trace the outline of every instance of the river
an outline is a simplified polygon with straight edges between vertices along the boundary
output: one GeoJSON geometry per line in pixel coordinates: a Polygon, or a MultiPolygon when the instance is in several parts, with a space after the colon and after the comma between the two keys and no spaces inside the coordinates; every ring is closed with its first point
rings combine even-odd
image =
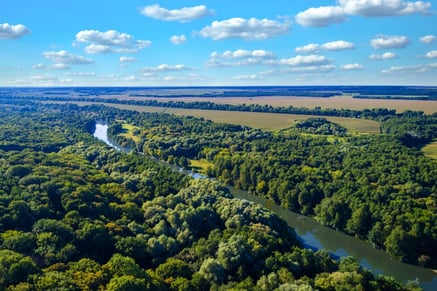
{"type": "MultiPolygon", "coordinates": [[[[324,249],[337,257],[352,256],[357,260],[362,267],[367,268],[376,274],[383,274],[392,276],[398,280],[404,282],[418,280],[421,287],[425,290],[437,290],[437,274],[427,269],[412,265],[403,263],[391,258],[386,252],[374,248],[368,243],[338,231],[322,226],[313,218],[301,215],[285,209],[271,201],[261,197],[250,194],[246,191],[237,190],[231,187],[229,187],[234,197],[251,201],[258,203],[278,214],[282,218],[294,229],[305,246],[312,249],[324,249]]],[[[114,148],[120,149],[108,140],[107,132],[108,126],[103,124],[96,124],[96,128],[94,136],[114,148]]],[[[204,177],[192,172],[184,170],[184,173],[200,178],[204,177]]]]}

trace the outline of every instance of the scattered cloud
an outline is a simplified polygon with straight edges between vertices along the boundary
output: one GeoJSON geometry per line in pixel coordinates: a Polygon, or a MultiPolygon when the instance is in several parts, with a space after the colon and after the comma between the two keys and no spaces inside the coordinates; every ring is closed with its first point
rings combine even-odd
{"type": "Polygon", "coordinates": [[[266,19],[260,19],[252,18],[248,19],[240,18],[232,18],[224,21],[215,21],[210,25],[203,28],[199,33],[203,38],[210,38],[214,40],[219,40],[235,38],[239,38],[247,40],[262,40],[289,33],[291,27],[289,22],[282,23],[278,21],[266,19]]]}
{"type": "Polygon", "coordinates": [[[187,40],[186,36],[183,34],[181,35],[174,35],[169,38],[170,42],[171,42],[176,45],[182,44],[186,42],[187,40]]]}
{"type": "Polygon", "coordinates": [[[346,64],[341,66],[341,69],[346,70],[360,70],[364,68],[363,65],[356,63],[352,63],[354,64],[346,64]]]}
{"type": "Polygon", "coordinates": [[[53,51],[43,52],[43,54],[42,54],[45,58],[54,62],[57,64],[72,65],[76,65],[89,64],[94,63],[94,61],[90,59],[81,56],[77,56],[70,53],[64,50],[60,50],[62,51],[53,51]]]}
{"type": "Polygon", "coordinates": [[[151,41],[145,40],[141,40],[135,41],[133,37],[126,33],[121,33],[114,30],[109,30],[105,32],[101,32],[97,30],[84,30],[76,33],[76,43],[90,43],[85,49],[86,52],[90,54],[107,53],[134,53],[151,45],[151,41]]]}
{"type": "Polygon", "coordinates": [[[407,15],[416,13],[429,14],[432,6],[430,2],[416,1],[414,2],[398,0],[338,0],[338,5],[334,6],[327,6],[313,7],[297,14],[295,18],[296,22],[303,26],[324,27],[331,25],[331,24],[344,22],[348,20],[348,16],[356,15],[368,17],[375,17],[398,16],[407,15]]]}
{"type": "Polygon", "coordinates": [[[204,5],[195,6],[191,7],[186,7],[178,9],[168,10],[170,9],[162,8],[159,4],[155,4],[144,7],[140,9],[140,13],[148,17],[165,21],[170,21],[187,22],[207,16],[214,14],[214,11],[209,9],[204,5]]]}
{"type": "Polygon", "coordinates": [[[320,46],[319,44],[311,43],[312,44],[303,45],[305,46],[296,47],[295,52],[298,53],[312,53],[317,52],[320,46]]]}
{"type": "Polygon", "coordinates": [[[71,75],[81,77],[95,77],[96,75],[96,73],[94,72],[75,72],[71,73],[71,75]]]}
{"type": "Polygon", "coordinates": [[[70,69],[70,65],[62,63],[58,63],[50,66],[48,66],[48,69],[57,70],[66,70],[70,69]]]}
{"type": "Polygon", "coordinates": [[[343,7],[335,6],[323,6],[315,8],[310,8],[304,11],[297,14],[295,18],[296,22],[303,26],[308,27],[325,27],[337,23],[341,23],[347,20],[348,18],[344,11],[343,7]]]}
{"type": "Polygon", "coordinates": [[[424,56],[427,58],[437,58],[437,50],[435,50],[427,52],[428,53],[424,56]]]}
{"type": "Polygon", "coordinates": [[[228,50],[222,53],[214,52],[210,54],[210,57],[206,64],[209,67],[227,67],[248,65],[252,65],[261,64],[268,65],[272,64],[273,60],[275,56],[273,52],[264,50],[244,50],[241,49],[233,51],[228,50]]]}
{"type": "Polygon", "coordinates": [[[357,15],[369,17],[375,17],[392,16],[405,15],[417,13],[428,14],[431,7],[431,3],[427,2],[419,1],[413,2],[398,0],[338,0],[340,6],[344,8],[346,14],[357,15]]]}
{"type": "Polygon", "coordinates": [[[410,42],[409,38],[405,36],[394,36],[378,35],[377,38],[373,39],[370,41],[371,45],[374,49],[392,49],[405,48],[410,42]]]}
{"type": "Polygon", "coordinates": [[[294,50],[298,53],[315,53],[319,51],[319,50],[332,51],[338,51],[342,50],[353,49],[355,48],[355,44],[347,41],[342,40],[338,40],[338,41],[327,42],[321,45],[319,44],[313,43],[298,47],[294,50]]]}
{"type": "Polygon", "coordinates": [[[153,67],[146,67],[141,70],[145,73],[158,73],[162,72],[181,71],[190,70],[190,68],[182,64],[172,65],[165,64],[161,64],[161,65],[153,67]]]}
{"type": "Polygon", "coordinates": [[[0,24],[0,39],[17,39],[27,34],[30,34],[30,30],[25,26],[21,24],[12,25],[8,23],[2,23],[4,24],[0,24]]]}
{"type": "Polygon", "coordinates": [[[371,54],[369,57],[369,59],[374,60],[384,60],[393,59],[397,58],[397,55],[395,53],[391,52],[385,52],[387,53],[379,54],[371,54]]]}
{"type": "Polygon", "coordinates": [[[131,57],[121,56],[119,59],[120,62],[135,62],[138,60],[134,57],[131,57]]]}
{"type": "Polygon", "coordinates": [[[339,41],[328,42],[321,45],[321,48],[325,50],[335,51],[342,50],[352,49],[355,48],[355,44],[343,40],[339,40],[339,41]]]}
{"type": "Polygon", "coordinates": [[[390,69],[384,70],[381,72],[390,74],[397,73],[426,73],[437,70],[437,63],[431,63],[433,64],[428,64],[424,65],[422,64],[407,66],[392,66],[390,69]]]}
{"type": "Polygon", "coordinates": [[[436,40],[436,36],[432,35],[427,35],[422,37],[421,36],[420,41],[423,43],[427,44],[431,44],[436,40]]]}
{"type": "Polygon", "coordinates": [[[244,80],[246,81],[251,80],[249,81],[258,80],[262,79],[259,77],[261,76],[259,76],[255,74],[251,74],[249,75],[239,75],[232,78],[235,80],[244,81],[244,80]]]}
{"type": "Polygon", "coordinates": [[[314,55],[298,55],[294,57],[287,59],[281,59],[278,63],[284,65],[297,66],[309,66],[320,65],[324,65],[329,63],[329,61],[325,56],[313,54],[314,55]]]}

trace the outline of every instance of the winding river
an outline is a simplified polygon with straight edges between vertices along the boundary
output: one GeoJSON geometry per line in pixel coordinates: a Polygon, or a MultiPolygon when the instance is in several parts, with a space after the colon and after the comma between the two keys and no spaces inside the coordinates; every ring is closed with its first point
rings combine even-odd
{"type": "MultiPolygon", "coordinates": [[[[231,187],[229,187],[234,197],[251,201],[258,203],[271,210],[277,214],[293,227],[303,243],[306,247],[314,249],[324,249],[338,257],[348,256],[352,256],[359,262],[362,267],[370,269],[374,274],[383,274],[392,276],[398,280],[404,282],[417,280],[424,290],[437,290],[437,275],[431,271],[420,267],[403,263],[391,258],[388,254],[381,250],[375,249],[368,243],[356,238],[323,226],[318,223],[315,219],[295,213],[283,208],[269,200],[258,196],[252,195],[245,191],[237,190],[231,187]]],[[[109,141],[107,134],[108,125],[97,123],[94,136],[109,145],[120,150],[120,149],[109,141]]],[[[200,178],[204,177],[189,171],[184,171],[184,173],[200,178]]]]}

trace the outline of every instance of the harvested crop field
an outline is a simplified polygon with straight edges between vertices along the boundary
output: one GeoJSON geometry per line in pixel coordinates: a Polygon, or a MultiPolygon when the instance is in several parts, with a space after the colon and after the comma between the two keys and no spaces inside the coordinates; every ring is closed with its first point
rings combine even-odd
{"type": "MultiPolygon", "coordinates": [[[[202,117],[213,121],[234,124],[238,124],[266,130],[277,130],[291,127],[297,122],[302,121],[315,116],[311,115],[300,115],[290,114],[268,113],[248,112],[230,111],[208,110],[186,109],[173,108],[151,107],[116,104],[106,104],[104,105],[125,109],[134,110],[142,112],[151,112],[168,113],[183,116],[189,116],[202,117]]],[[[336,117],[322,116],[326,119],[339,124],[347,128],[350,132],[366,134],[371,133],[379,133],[379,124],[375,121],[363,119],[340,117],[336,117]]]]}
{"type": "Polygon", "coordinates": [[[269,96],[265,97],[260,96],[256,97],[186,97],[170,98],[148,97],[124,97],[120,96],[116,98],[123,99],[140,100],[179,101],[193,102],[196,101],[205,101],[223,104],[230,104],[234,105],[241,104],[251,104],[270,105],[274,107],[287,106],[311,108],[316,107],[338,109],[353,109],[357,110],[379,108],[395,109],[398,113],[406,110],[421,111],[430,114],[437,112],[437,101],[425,100],[406,100],[372,99],[364,99],[352,98],[352,96],[340,96],[328,98],[312,97],[269,96]]]}

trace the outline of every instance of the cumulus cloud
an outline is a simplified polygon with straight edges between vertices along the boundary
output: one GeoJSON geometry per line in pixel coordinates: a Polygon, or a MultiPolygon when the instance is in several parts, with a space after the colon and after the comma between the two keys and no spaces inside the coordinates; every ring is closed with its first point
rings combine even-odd
{"type": "Polygon", "coordinates": [[[210,38],[214,40],[219,40],[235,38],[239,38],[247,40],[261,40],[271,38],[280,35],[287,34],[290,30],[290,24],[287,22],[282,23],[274,20],[250,18],[251,19],[237,18],[233,18],[223,21],[215,21],[210,25],[203,28],[199,33],[203,38],[210,38]]]}
{"type": "Polygon", "coordinates": [[[297,14],[295,18],[296,22],[303,26],[321,27],[325,27],[335,23],[340,23],[346,21],[348,17],[344,12],[344,8],[337,6],[323,6],[315,8],[310,8],[304,11],[297,14]]]}
{"type": "Polygon", "coordinates": [[[437,36],[431,35],[427,35],[422,37],[421,36],[420,40],[422,43],[431,44],[435,41],[436,37],[437,36]]]}
{"type": "Polygon", "coordinates": [[[101,32],[97,30],[84,30],[76,33],[76,42],[81,43],[90,43],[85,49],[86,52],[91,54],[104,53],[134,53],[141,49],[145,48],[151,45],[151,41],[146,40],[142,40],[134,41],[134,38],[130,35],[126,33],[121,33],[114,30],[109,30],[105,32],[101,32]]]}
{"type": "Polygon", "coordinates": [[[211,53],[210,57],[206,65],[210,67],[228,67],[235,66],[250,65],[261,64],[268,65],[272,64],[273,60],[275,56],[273,52],[265,50],[246,50],[241,49],[233,51],[228,50],[222,53],[215,52],[211,53]]]}
{"type": "Polygon", "coordinates": [[[434,51],[430,51],[425,55],[426,57],[427,58],[437,58],[437,50],[432,50],[434,51]]]}
{"type": "Polygon", "coordinates": [[[0,39],[16,39],[21,37],[27,34],[30,34],[30,30],[25,26],[21,24],[12,25],[8,23],[2,23],[4,24],[0,24],[0,39]]]}
{"type": "Polygon", "coordinates": [[[384,70],[381,72],[390,74],[399,73],[426,73],[437,70],[437,63],[431,63],[433,64],[428,64],[424,65],[422,64],[407,66],[393,66],[389,69],[384,70]]]}
{"type": "Polygon", "coordinates": [[[401,48],[405,48],[410,42],[409,38],[405,36],[392,36],[380,35],[376,38],[371,40],[371,46],[375,49],[382,49],[401,48]]]}
{"type": "Polygon", "coordinates": [[[324,65],[329,63],[329,61],[325,56],[313,54],[314,55],[308,55],[306,56],[302,55],[298,55],[294,57],[287,59],[281,59],[278,63],[284,65],[297,66],[309,66],[320,65],[324,65]]]}
{"type": "Polygon", "coordinates": [[[210,15],[214,14],[214,11],[209,9],[204,5],[195,6],[191,7],[184,7],[180,9],[168,10],[170,9],[162,8],[159,4],[155,4],[144,7],[140,9],[140,13],[148,17],[165,21],[170,21],[187,22],[204,17],[210,15]]]}
{"type": "Polygon", "coordinates": [[[175,35],[170,37],[169,39],[173,44],[177,44],[176,45],[185,43],[187,40],[186,36],[183,34],[181,35],[175,35]]]}
{"type": "Polygon", "coordinates": [[[81,56],[77,56],[70,53],[64,50],[60,50],[62,51],[53,51],[43,52],[43,54],[42,54],[45,58],[54,62],[57,64],[74,65],[90,64],[95,62],[92,60],[81,56]]]}
{"type": "Polygon", "coordinates": [[[374,60],[384,60],[393,59],[397,58],[397,55],[395,53],[391,52],[385,52],[387,53],[379,54],[371,54],[369,57],[369,59],[374,60]]]}
{"type": "Polygon", "coordinates": [[[153,67],[146,67],[142,69],[143,72],[148,73],[171,72],[172,71],[181,71],[190,70],[190,68],[182,64],[172,65],[165,64],[161,64],[161,65],[153,67]]]}
{"type": "Polygon", "coordinates": [[[364,68],[363,65],[357,63],[353,63],[351,64],[346,64],[341,66],[341,69],[346,70],[360,70],[364,68]]]}
{"type": "Polygon", "coordinates": [[[33,69],[37,69],[40,70],[44,69],[55,70],[66,70],[70,69],[70,65],[66,64],[64,64],[60,63],[48,66],[47,66],[43,64],[39,63],[37,64],[32,66],[33,69]]]}
{"type": "Polygon", "coordinates": [[[135,62],[138,60],[134,57],[131,57],[121,56],[119,59],[120,62],[135,62]]]}
{"type": "Polygon", "coordinates": [[[249,75],[239,75],[234,77],[233,79],[241,81],[243,80],[244,81],[250,80],[249,81],[255,80],[259,80],[261,79],[258,75],[254,74],[253,74],[249,75]]]}
{"type": "Polygon", "coordinates": [[[327,42],[321,45],[319,44],[313,43],[298,47],[294,50],[298,53],[314,53],[320,50],[331,51],[337,51],[342,50],[353,49],[355,48],[355,44],[347,41],[342,40],[338,40],[338,41],[327,42]]]}
{"type": "Polygon", "coordinates": [[[313,43],[309,44],[298,47],[295,48],[295,52],[300,53],[312,53],[317,52],[320,46],[319,44],[318,44],[313,43]]]}
{"type": "Polygon", "coordinates": [[[315,8],[313,7],[297,14],[295,18],[296,22],[303,26],[324,27],[336,23],[340,23],[347,20],[348,16],[355,15],[370,17],[401,16],[417,13],[426,14],[430,14],[431,2],[416,1],[414,2],[398,0],[338,0],[338,5],[334,6],[323,6],[315,8]]]}
{"type": "Polygon", "coordinates": [[[329,42],[323,44],[321,47],[323,49],[332,51],[343,50],[351,49],[355,48],[355,44],[353,43],[342,40],[337,41],[329,42]]]}
{"type": "Polygon", "coordinates": [[[431,6],[431,2],[421,2],[423,1],[410,2],[399,0],[339,0],[339,4],[343,7],[346,13],[355,15],[359,15],[369,17],[393,16],[400,15],[406,15],[416,13],[420,13],[424,14],[428,13],[431,6]]]}

